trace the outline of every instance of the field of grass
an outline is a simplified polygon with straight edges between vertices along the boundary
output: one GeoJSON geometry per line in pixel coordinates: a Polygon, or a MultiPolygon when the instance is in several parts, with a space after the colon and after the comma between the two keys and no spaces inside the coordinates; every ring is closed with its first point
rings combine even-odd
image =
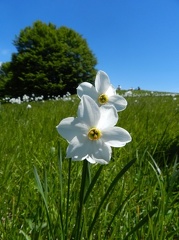
{"type": "Polygon", "coordinates": [[[114,148],[112,158],[108,165],[86,165],[82,162],[73,162],[65,158],[67,143],[57,132],[56,127],[63,118],[75,116],[79,100],[74,97],[74,101],[59,101],[31,102],[32,108],[27,109],[27,103],[15,104],[6,103],[0,105],[0,239],[5,240],[50,240],[91,239],[150,240],[179,240],[179,124],[179,95],[173,96],[155,96],[155,94],[147,95],[141,93],[135,96],[127,97],[128,105],[125,111],[120,112],[118,126],[123,127],[132,135],[132,141],[122,148],[114,148]],[[86,180],[83,174],[85,166],[88,173],[86,180]]]}

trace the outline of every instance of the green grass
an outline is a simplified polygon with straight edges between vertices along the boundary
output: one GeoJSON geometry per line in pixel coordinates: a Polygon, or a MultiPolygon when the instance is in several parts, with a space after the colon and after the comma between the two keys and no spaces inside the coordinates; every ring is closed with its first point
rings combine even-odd
{"type": "Polygon", "coordinates": [[[141,96],[126,97],[128,105],[125,111],[120,112],[118,125],[129,131],[133,141],[122,148],[115,148],[110,163],[104,166],[96,165],[86,166],[86,170],[82,170],[84,166],[83,162],[73,162],[65,158],[67,142],[57,134],[56,126],[64,117],[75,116],[79,100],[64,102],[60,101],[32,102],[32,109],[26,109],[27,103],[17,104],[0,104],[0,236],[1,240],[17,240],[26,239],[30,240],[59,239],[123,239],[140,240],[144,239],[155,240],[179,240],[179,169],[178,165],[179,147],[179,95],[174,100],[172,96],[143,96],[140,92],[141,96]],[[84,171],[90,173],[83,176],[84,171]],[[127,165],[127,172],[123,171],[127,165]],[[129,166],[132,160],[136,161],[129,166]],[[81,210],[81,221],[79,215],[81,210]]]}

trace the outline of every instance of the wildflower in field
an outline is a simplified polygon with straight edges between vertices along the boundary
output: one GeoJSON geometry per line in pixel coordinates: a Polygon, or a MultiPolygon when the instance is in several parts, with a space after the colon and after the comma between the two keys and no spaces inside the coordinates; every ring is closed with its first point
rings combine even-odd
{"type": "Polygon", "coordinates": [[[26,108],[28,109],[32,108],[32,107],[29,103],[26,108]]]}
{"type": "Polygon", "coordinates": [[[72,117],[69,117],[62,120],[57,127],[58,133],[64,138],[68,141],[69,145],[67,149],[67,158],[71,158],[76,161],[85,159],[91,163],[97,163],[106,164],[110,161],[112,152],[111,147],[123,147],[127,143],[131,141],[131,136],[125,129],[115,126],[118,120],[118,116],[117,111],[114,106],[106,105],[99,107],[93,99],[87,95],[83,95],[80,103],[78,107],[78,113],[76,118],[72,117]]]}
{"type": "Polygon", "coordinates": [[[22,96],[22,97],[23,102],[29,102],[30,98],[30,97],[25,94],[22,96]]]}
{"type": "Polygon", "coordinates": [[[127,105],[127,102],[124,97],[120,96],[121,95],[116,94],[116,90],[112,85],[110,82],[108,75],[104,72],[100,70],[97,74],[95,80],[95,88],[91,83],[85,82],[81,83],[77,88],[77,93],[80,99],[83,95],[87,95],[94,99],[94,100],[99,106],[106,105],[114,105],[117,111],[121,111],[125,109],[127,105]]]}
{"type": "Polygon", "coordinates": [[[21,104],[22,101],[21,101],[20,97],[16,98],[12,98],[8,101],[13,104],[15,103],[20,104],[21,104]]]}
{"type": "Polygon", "coordinates": [[[124,96],[126,97],[129,96],[129,97],[133,95],[132,91],[128,90],[130,91],[125,92],[124,96]]]}

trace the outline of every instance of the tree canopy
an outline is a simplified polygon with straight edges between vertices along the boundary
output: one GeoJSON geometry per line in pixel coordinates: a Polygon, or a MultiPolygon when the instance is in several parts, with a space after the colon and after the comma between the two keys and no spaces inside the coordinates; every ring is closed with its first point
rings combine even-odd
{"type": "Polygon", "coordinates": [[[19,35],[15,37],[15,39],[13,43],[17,50],[17,53],[13,53],[11,61],[5,68],[5,76],[1,76],[0,80],[6,78],[5,83],[5,89],[6,93],[16,97],[25,94],[35,94],[39,95],[43,94],[43,96],[64,94],[68,91],[71,93],[76,93],[76,87],[83,81],[93,82],[96,72],[95,66],[97,63],[97,59],[89,48],[87,42],[80,34],[73,30],[64,26],[57,28],[53,23],[46,24],[36,20],[33,25],[21,30],[19,35]]]}

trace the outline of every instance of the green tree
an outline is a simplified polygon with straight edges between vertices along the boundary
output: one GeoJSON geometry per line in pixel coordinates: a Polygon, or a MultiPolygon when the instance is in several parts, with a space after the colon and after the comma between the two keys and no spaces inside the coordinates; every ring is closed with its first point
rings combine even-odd
{"type": "Polygon", "coordinates": [[[37,95],[43,94],[45,97],[49,95],[57,95],[66,93],[68,91],[71,93],[76,93],[76,87],[83,81],[93,82],[96,72],[95,66],[97,62],[96,58],[89,48],[86,40],[78,33],[71,29],[64,26],[58,28],[52,23],[47,24],[37,21],[30,27],[26,27],[25,29],[21,30],[19,36],[16,36],[14,42],[17,52],[12,55],[12,59],[10,65],[10,72],[12,72],[11,80],[6,85],[6,91],[12,96],[21,96],[24,94],[31,94],[33,93],[37,95]]]}
{"type": "Polygon", "coordinates": [[[11,73],[10,67],[11,63],[9,62],[5,62],[7,63],[2,63],[2,65],[0,67],[0,97],[3,97],[7,94],[5,94],[6,92],[5,87],[6,89],[6,84],[11,80],[12,76],[12,71],[11,73]]]}

